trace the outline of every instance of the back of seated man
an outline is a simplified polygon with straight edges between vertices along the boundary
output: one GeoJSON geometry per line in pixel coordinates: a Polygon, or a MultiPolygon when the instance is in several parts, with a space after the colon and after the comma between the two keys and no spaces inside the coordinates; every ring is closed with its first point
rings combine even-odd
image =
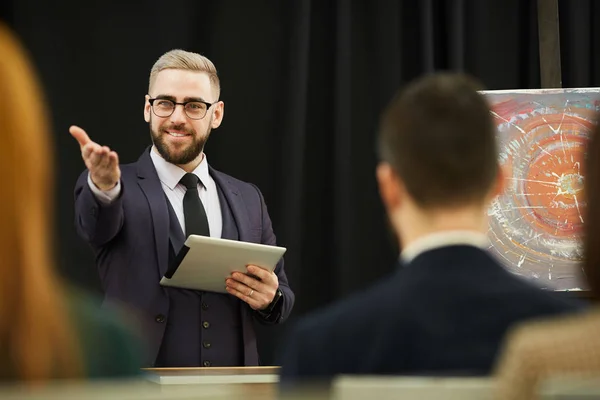
{"type": "Polygon", "coordinates": [[[487,210],[490,203],[502,188],[503,178],[498,163],[495,129],[486,99],[478,91],[479,85],[468,76],[453,74],[436,74],[421,78],[396,96],[383,114],[379,135],[380,162],[376,172],[382,201],[403,249],[396,271],[364,292],[302,319],[290,334],[282,356],[282,384],[310,380],[316,383],[338,374],[471,375],[489,375],[504,333],[514,323],[532,318],[570,312],[579,308],[554,294],[534,287],[509,272],[486,252],[487,210]]]}

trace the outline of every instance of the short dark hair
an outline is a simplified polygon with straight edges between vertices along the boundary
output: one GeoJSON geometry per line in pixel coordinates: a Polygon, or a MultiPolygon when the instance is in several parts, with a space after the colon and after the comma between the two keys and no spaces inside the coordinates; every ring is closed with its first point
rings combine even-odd
{"type": "Polygon", "coordinates": [[[600,236],[600,124],[600,115],[599,113],[597,124],[592,133],[592,136],[587,148],[586,173],[584,184],[585,195],[587,204],[585,213],[584,236],[583,240],[584,250],[584,256],[583,269],[585,273],[587,282],[592,292],[592,296],[595,301],[600,301],[600,246],[598,246],[598,239],[600,236]]]}
{"type": "Polygon", "coordinates": [[[403,182],[408,192],[416,203],[423,208],[455,207],[483,201],[493,186],[498,173],[498,152],[494,125],[489,106],[483,95],[477,91],[483,88],[476,80],[466,75],[453,73],[436,73],[421,78],[410,84],[396,95],[382,115],[378,144],[381,161],[388,162],[403,182]]]}

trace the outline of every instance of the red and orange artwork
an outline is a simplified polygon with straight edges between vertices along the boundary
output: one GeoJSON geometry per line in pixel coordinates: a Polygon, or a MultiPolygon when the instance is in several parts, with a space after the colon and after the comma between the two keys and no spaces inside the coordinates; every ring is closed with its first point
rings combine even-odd
{"type": "Polygon", "coordinates": [[[504,190],[494,201],[489,210],[489,228],[490,250],[509,270],[545,288],[557,290],[569,290],[586,289],[581,268],[582,252],[581,236],[585,217],[586,200],[584,190],[586,147],[600,107],[600,89],[543,89],[539,90],[493,91],[484,92],[490,104],[497,130],[500,163],[504,177],[504,190]]]}

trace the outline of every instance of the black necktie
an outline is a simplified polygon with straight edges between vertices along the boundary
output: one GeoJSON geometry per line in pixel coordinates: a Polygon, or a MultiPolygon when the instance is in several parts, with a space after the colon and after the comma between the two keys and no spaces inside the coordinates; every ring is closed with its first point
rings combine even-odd
{"type": "Polygon", "coordinates": [[[205,210],[199,197],[198,188],[199,179],[195,174],[187,173],[181,178],[180,183],[184,185],[187,189],[183,201],[185,227],[186,233],[185,231],[186,238],[193,234],[197,235],[210,236],[208,221],[205,210]]]}

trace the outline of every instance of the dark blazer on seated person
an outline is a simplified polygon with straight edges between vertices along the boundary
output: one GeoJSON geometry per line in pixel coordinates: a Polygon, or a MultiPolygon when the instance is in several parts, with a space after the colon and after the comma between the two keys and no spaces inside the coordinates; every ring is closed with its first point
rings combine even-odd
{"type": "Polygon", "coordinates": [[[100,307],[99,300],[78,289],[70,288],[68,297],[70,310],[81,347],[85,371],[85,378],[92,379],[104,379],[141,376],[143,349],[141,344],[142,334],[138,329],[140,328],[127,319],[130,315],[126,309],[108,308],[100,307]]]}
{"type": "MultiPolygon", "coordinates": [[[[65,299],[67,303],[67,309],[71,320],[82,362],[81,379],[99,379],[136,378],[142,375],[142,356],[141,333],[128,317],[132,316],[124,309],[113,307],[109,309],[100,307],[99,299],[78,288],[67,286],[65,290],[65,299]]],[[[10,347],[0,344],[0,385],[21,380],[19,372],[14,364],[10,347]]],[[[59,371],[54,370],[58,374],[53,378],[59,378],[59,371]]]]}
{"type": "Polygon", "coordinates": [[[467,244],[454,244],[425,250],[380,283],[359,294],[302,319],[289,336],[281,359],[283,388],[302,380],[324,380],[338,374],[467,375],[488,375],[491,370],[505,332],[514,323],[532,318],[570,312],[582,307],[578,304],[569,302],[552,293],[537,288],[510,273],[479,246],[467,244]]]}

